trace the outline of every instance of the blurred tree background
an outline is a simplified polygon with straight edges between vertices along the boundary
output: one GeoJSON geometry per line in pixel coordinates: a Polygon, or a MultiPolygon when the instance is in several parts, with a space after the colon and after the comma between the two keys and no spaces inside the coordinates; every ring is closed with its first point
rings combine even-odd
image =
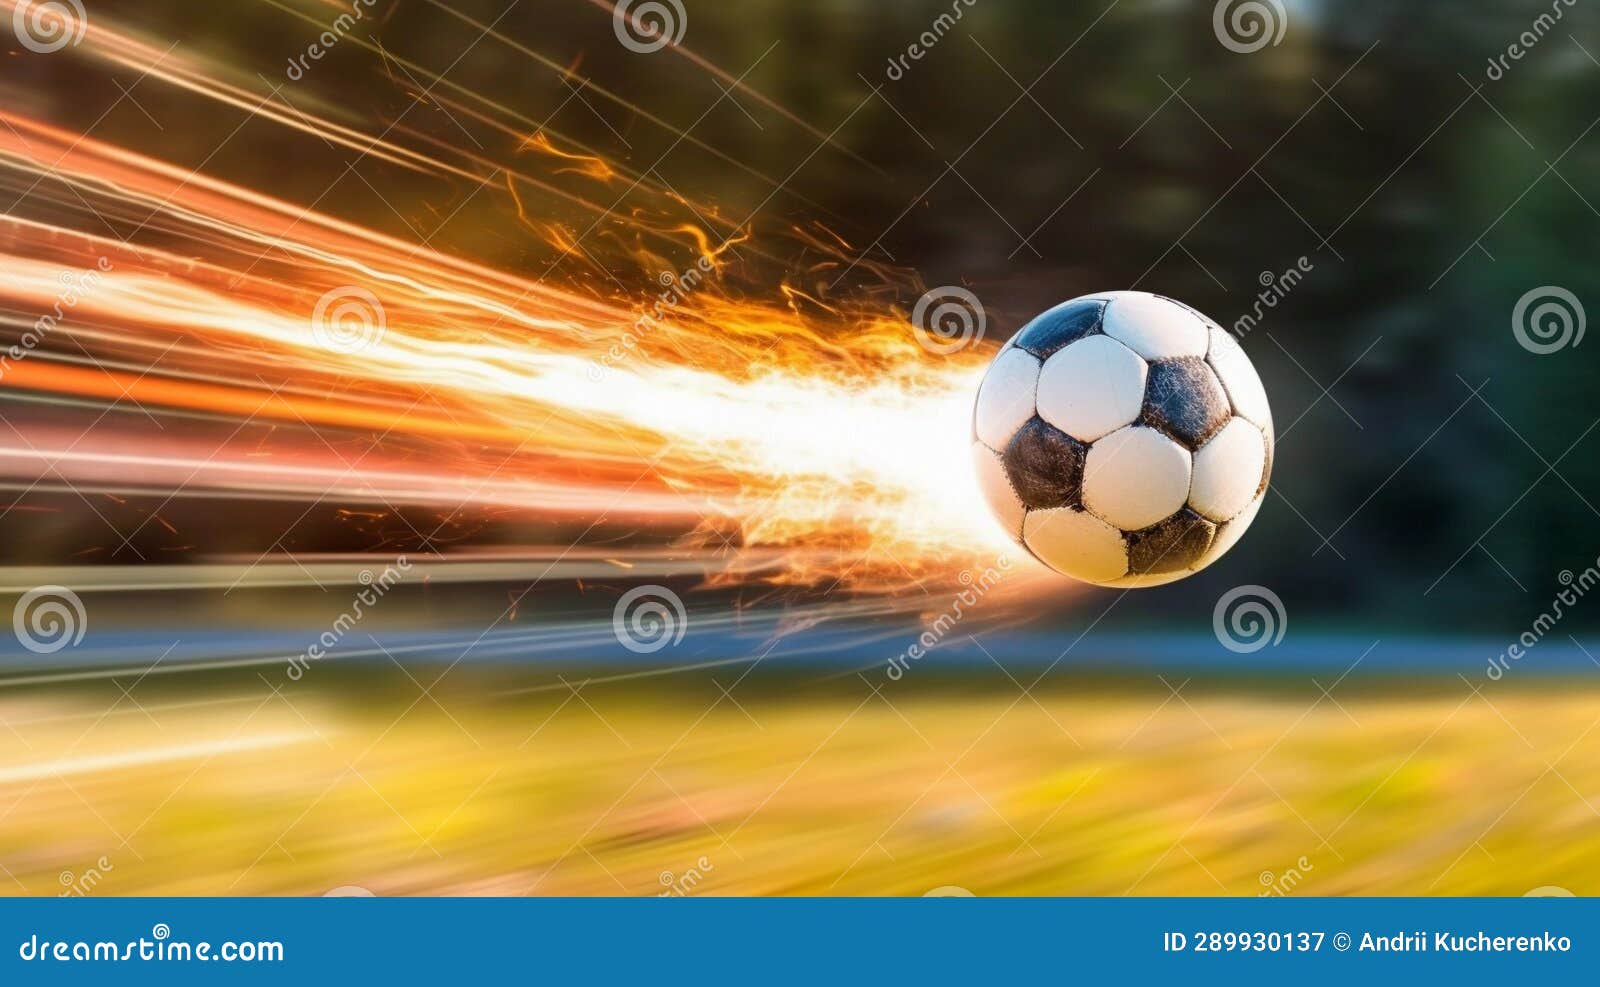
{"type": "MultiPolygon", "coordinates": [[[[573,0],[454,0],[460,18],[430,0],[377,0],[376,13],[285,94],[299,105],[354,121],[390,120],[457,145],[470,133],[488,157],[515,158],[514,138],[462,123],[429,100],[430,84],[392,62],[401,57],[699,198],[770,225],[823,221],[855,245],[919,272],[924,285],[965,284],[983,300],[996,341],[1053,302],[1088,291],[1135,287],[1181,298],[1228,326],[1252,310],[1263,279],[1304,261],[1311,270],[1243,341],[1269,386],[1280,435],[1271,497],[1254,530],[1223,564],[1112,616],[1124,622],[1207,611],[1222,589],[1243,582],[1274,586],[1300,620],[1344,628],[1352,619],[1398,627],[1517,631],[1550,603],[1560,570],[1583,571],[1600,553],[1600,395],[1592,374],[1594,342],[1539,356],[1517,344],[1511,314],[1525,292],[1553,285],[1600,305],[1600,131],[1600,13],[1577,4],[1494,80],[1487,68],[1552,8],[1548,2],[1285,0],[1282,43],[1241,54],[1219,43],[1210,0],[900,2],[746,0],[736,6],[687,0],[684,45],[727,74],[721,79],[670,50],[642,56],[617,45],[608,11],[573,0]],[[894,79],[887,66],[956,7],[963,13],[894,79]],[[687,129],[693,142],[649,123],[623,101],[687,129]],[[575,76],[613,92],[621,102],[577,90],[575,76]],[[737,78],[809,127],[729,82],[737,78]],[[487,25],[548,62],[482,33],[487,25]]],[[[248,87],[283,83],[285,66],[338,11],[337,3],[136,1],[117,4],[116,15],[182,41],[177,52],[223,52],[248,87]]],[[[286,160],[273,127],[252,122],[207,163],[206,170],[311,203],[350,154],[303,140],[286,160]]],[[[440,187],[370,161],[317,206],[408,237],[458,206],[466,189],[440,187]]],[[[550,254],[486,195],[435,241],[523,273],[543,271],[550,254]]],[[[171,159],[194,166],[242,119],[148,82],[139,101],[169,126],[171,159]]],[[[48,110],[70,119],[81,73],[38,59],[30,71],[63,73],[48,110]]],[[[108,140],[143,123],[124,106],[97,131],[108,140]]],[[[552,200],[540,210],[579,229],[589,222],[552,200]]],[[[859,288],[856,277],[812,287],[835,295],[859,288]]],[[[1573,618],[1593,627],[1600,614],[1591,606],[1573,618]]]]}

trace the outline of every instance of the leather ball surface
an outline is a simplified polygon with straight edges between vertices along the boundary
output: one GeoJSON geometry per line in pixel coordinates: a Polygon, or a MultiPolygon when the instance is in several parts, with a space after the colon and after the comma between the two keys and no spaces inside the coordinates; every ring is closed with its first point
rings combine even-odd
{"type": "Polygon", "coordinates": [[[1268,400],[1256,371],[1236,341],[1216,323],[1180,302],[1149,293],[1122,291],[1083,296],[1055,306],[1028,322],[994,358],[978,390],[973,417],[972,451],[979,483],[996,517],[1014,539],[1047,566],[1070,577],[1105,587],[1142,587],[1174,581],[1210,565],[1236,543],[1262,506],[1271,469],[1274,435],[1268,400]]]}

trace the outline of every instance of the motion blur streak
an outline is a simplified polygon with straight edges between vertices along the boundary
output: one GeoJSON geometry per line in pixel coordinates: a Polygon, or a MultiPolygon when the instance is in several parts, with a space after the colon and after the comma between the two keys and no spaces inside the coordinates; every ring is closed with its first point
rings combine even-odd
{"type": "MultiPolygon", "coordinates": [[[[17,113],[0,110],[0,189],[30,204],[0,219],[0,319],[16,342],[0,361],[0,384],[12,398],[100,409],[92,432],[19,418],[0,442],[0,483],[175,496],[302,496],[308,501],[430,504],[461,512],[505,507],[543,515],[675,518],[682,543],[706,550],[792,548],[792,563],[762,578],[809,584],[840,582],[888,589],[992,560],[1007,546],[974,492],[965,448],[971,395],[987,354],[980,349],[938,358],[923,351],[906,319],[882,302],[823,300],[787,281],[760,297],[718,285],[729,251],[752,236],[746,225],[715,220],[726,236],[680,217],[702,213],[682,198],[614,218],[638,237],[630,252],[673,297],[646,316],[638,300],[545,283],[444,253],[17,113]],[[281,427],[270,452],[246,429],[265,421],[281,427]],[[357,457],[339,446],[353,432],[376,439],[357,457]],[[398,437],[413,441],[408,465],[386,449],[398,437]],[[212,432],[164,425],[175,417],[211,422],[212,432]],[[416,442],[425,445],[427,469],[416,469],[416,442]]],[[[97,20],[82,54],[148,70],[152,77],[400,166],[466,177],[514,201],[521,224],[580,261],[578,238],[541,225],[508,176],[504,183],[351,128],[286,110],[97,20]]],[[[515,148],[605,186],[621,167],[559,147],[539,132],[515,148]]],[[[793,230],[805,250],[849,256],[832,234],[793,230]]]]}

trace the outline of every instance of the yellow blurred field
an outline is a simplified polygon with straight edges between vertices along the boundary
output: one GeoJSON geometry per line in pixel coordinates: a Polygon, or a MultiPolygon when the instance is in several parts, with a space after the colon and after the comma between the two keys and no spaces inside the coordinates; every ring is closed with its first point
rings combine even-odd
{"type": "Polygon", "coordinates": [[[1551,884],[1585,896],[1600,887],[1600,695],[1590,686],[1345,684],[1327,699],[1314,687],[1056,676],[1028,696],[1004,676],[907,679],[876,692],[862,677],[738,679],[738,670],[585,684],[580,674],[527,692],[525,679],[457,670],[433,688],[436,670],[375,674],[324,670],[278,693],[255,674],[210,677],[203,687],[153,682],[0,694],[0,879],[12,894],[319,894],[350,885],[382,895],[920,894],[951,885],[982,895],[1520,894],[1551,884]]]}

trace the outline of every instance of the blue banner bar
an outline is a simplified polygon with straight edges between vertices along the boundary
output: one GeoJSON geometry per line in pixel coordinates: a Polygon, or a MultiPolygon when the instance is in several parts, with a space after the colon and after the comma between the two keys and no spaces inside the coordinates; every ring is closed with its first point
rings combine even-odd
{"type": "Polygon", "coordinates": [[[0,899],[0,983],[155,982],[324,982],[335,977],[412,983],[486,973],[515,978],[514,982],[790,983],[1139,983],[1164,978],[1173,985],[1281,976],[1296,984],[1449,977],[1456,983],[1538,976],[1593,982],[1600,901],[1580,898],[1451,899],[987,899],[953,896],[915,899],[111,899],[0,899]]]}

